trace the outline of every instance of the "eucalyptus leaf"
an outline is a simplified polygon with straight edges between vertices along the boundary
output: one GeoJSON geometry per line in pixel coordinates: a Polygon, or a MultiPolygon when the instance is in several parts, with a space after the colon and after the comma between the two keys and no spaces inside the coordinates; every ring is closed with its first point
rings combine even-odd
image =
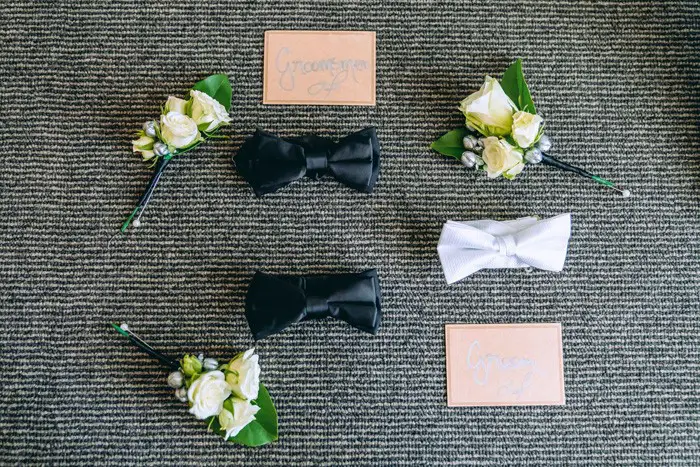
{"type": "Polygon", "coordinates": [[[231,105],[232,89],[227,75],[223,74],[215,74],[217,75],[212,75],[203,80],[196,83],[192,89],[203,92],[215,99],[224,106],[227,111],[229,111],[231,105]]]}
{"type": "Polygon", "coordinates": [[[431,148],[436,151],[444,155],[460,159],[464,151],[463,138],[470,133],[465,127],[461,127],[447,133],[431,144],[431,148]]]}
{"type": "Polygon", "coordinates": [[[519,110],[531,113],[536,115],[536,109],[522,71],[522,63],[521,59],[517,59],[504,73],[500,84],[506,94],[516,105],[519,110]]]}

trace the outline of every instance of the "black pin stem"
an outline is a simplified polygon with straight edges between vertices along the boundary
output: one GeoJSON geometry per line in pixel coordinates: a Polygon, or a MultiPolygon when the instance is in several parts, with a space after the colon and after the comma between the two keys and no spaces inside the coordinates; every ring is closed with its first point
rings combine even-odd
{"type": "Polygon", "coordinates": [[[180,369],[180,362],[171,358],[156,350],[140,338],[130,331],[128,325],[122,324],[121,326],[111,323],[111,326],[122,335],[126,337],[135,345],[150,356],[158,360],[163,364],[174,370],[180,369]]]}
{"type": "Polygon", "coordinates": [[[571,165],[554,158],[542,152],[542,163],[548,165],[577,174],[577,175],[591,179],[605,186],[621,193],[623,197],[629,197],[630,194],[629,190],[624,190],[619,188],[612,182],[589,172],[583,169],[571,165]]]}
{"type": "Polygon", "coordinates": [[[165,169],[172,158],[172,156],[161,157],[156,164],[155,170],[150,180],[146,190],[139,199],[135,208],[119,230],[123,233],[132,222],[134,220],[138,220],[145,209],[152,196],[155,189],[165,169]]]}

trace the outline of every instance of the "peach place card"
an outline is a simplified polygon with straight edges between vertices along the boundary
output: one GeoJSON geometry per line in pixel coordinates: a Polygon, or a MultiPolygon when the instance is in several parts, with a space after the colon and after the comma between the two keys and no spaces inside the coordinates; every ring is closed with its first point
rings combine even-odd
{"type": "Polygon", "coordinates": [[[263,104],[341,105],[359,105],[374,106],[376,99],[376,32],[358,31],[274,31],[265,31],[263,104]]]}
{"type": "Polygon", "coordinates": [[[522,405],[565,405],[561,327],[560,323],[542,323],[538,324],[448,324],[445,328],[447,368],[447,390],[448,406],[499,406],[522,405]]]}

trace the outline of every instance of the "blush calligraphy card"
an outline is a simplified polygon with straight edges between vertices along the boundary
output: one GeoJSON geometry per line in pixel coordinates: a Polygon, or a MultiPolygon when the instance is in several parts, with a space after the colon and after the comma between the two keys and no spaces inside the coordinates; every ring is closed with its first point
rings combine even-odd
{"type": "Polygon", "coordinates": [[[376,99],[376,32],[358,31],[266,31],[264,53],[263,104],[342,105],[357,105],[374,106],[376,99]]]}
{"type": "Polygon", "coordinates": [[[447,371],[447,388],[448,406],[499,406],[522,405],[565,405],[561,327],[560,323],[542,323],[538,324],[448,324],[445,328],[447,371]]]}

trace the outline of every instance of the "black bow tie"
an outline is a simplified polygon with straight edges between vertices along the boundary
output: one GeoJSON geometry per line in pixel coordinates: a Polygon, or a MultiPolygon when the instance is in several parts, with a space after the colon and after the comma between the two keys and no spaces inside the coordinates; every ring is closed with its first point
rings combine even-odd
{"type": "Polygon", "coordinates": [[[376,269],[359,273],[299,276],[271,275],[256,271],[248,290],[245,305],[245,314],[254,338],[258,340],[279,332],[294,323],[307,320],[323,318],[329,316],[342,320],[356,328],[376,335],[381,321],[381,296],[376,269]]]}
{"type": "Polygon", "coordinates": [[[313,135],[296,138],[285,139],[258,129],[252,138],[247,139],[233,159],[235,166],[239,172],[252,187],[257,196],[273,192],[305,176],[319,178],[326,174],[331,175],[344,184],[356,190],[368,193],[372,192],[378,176],[380,155],[379,142],[374,128],[370,127],[345,137],[337,142],[313,135]]]}

